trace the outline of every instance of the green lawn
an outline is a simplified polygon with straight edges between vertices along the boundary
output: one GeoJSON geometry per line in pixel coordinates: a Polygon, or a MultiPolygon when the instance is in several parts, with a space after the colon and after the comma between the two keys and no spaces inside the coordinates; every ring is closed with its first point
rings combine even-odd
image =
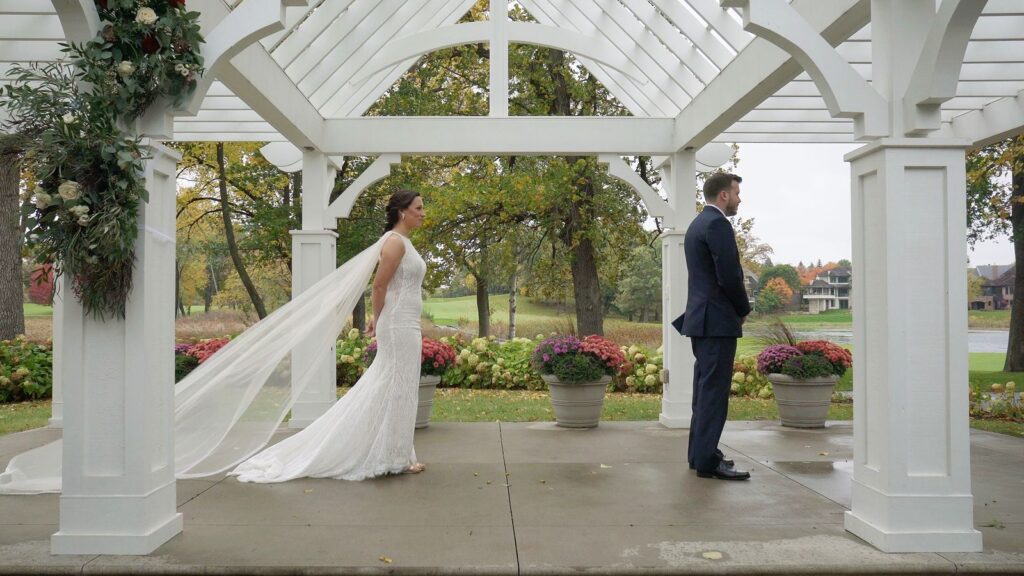
{"type": "MultiPolygon", "coordinates": [[[[467,322],[476,322],[478,318],[475,295],[455,298],[433,298],[425,300],[423,307],[424,313],[433,318],[433,322],[440,325],[456,325],[467,322]]],[[[571,304],[566,304],[564,309],[536,303],[526,298],[519,298],[517,304],[517,321],[540,321],[549,320],[559,315],[566,315],[573,314],[574,310],[571,304]]],[[[508,321],[508,294],[495,294],[489,296],[489,303],[492,321],[508,321]]]]}
{"type": "Polygon", "coordinates": [[[53,311],[52,307],[30,303],[22,304],[25,317],[39,317],[52,316],[53,311]]]}
{"type": "MultiPolygon", "coordinates": [[[[449,389],[437,389],[432,419],[438,422],[483,422],[494,421],[515,422],[552,421],[554,417],[547,392],[449,389]]],[[[608,393],[606,397],[602,419],[612,421],[657,421],[661,407],[661,396],[656,394],[608,393]]],[[[37,401],[17,404],[0,405],[0,436],[16,432],[45,426],[50,415],[50,401],[37,401]]],[[[730,420],[771,420],[779,418],[774,400],[766,400],[731,397],[729,415],[730,420]]],[[[995,420],[972,420],[972,427],[1024,438],[1024,424],[995,420]]],[[[851,420],[853,405],[849,403],[831,405],[829,416],[831,420],[851,420]]]]}

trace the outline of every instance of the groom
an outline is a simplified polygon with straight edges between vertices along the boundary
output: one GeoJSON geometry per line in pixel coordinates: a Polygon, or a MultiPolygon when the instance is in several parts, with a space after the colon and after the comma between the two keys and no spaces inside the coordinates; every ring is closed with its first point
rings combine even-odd
{"type": "Polygon", "coordinates": [[[732,372],[738,337],[742,337],[742,325],[751,310],[743,280],[743,275],[733,229],[727,217],[735,215],[741,201],[739,197],[741,177],[726,173],[719,173],[709,177],[702,188],[707,205],[686,230],[684,248],[688,274],[688,294],[686,311],[672,323],[682,335],[690,337],[695,359],[692,413],[688,450],[688,461],[699,477],[727,480],[747,480],[750,473],[735,469],[732,461],[725,459],[718,445],[727,416],[732,372]]]}

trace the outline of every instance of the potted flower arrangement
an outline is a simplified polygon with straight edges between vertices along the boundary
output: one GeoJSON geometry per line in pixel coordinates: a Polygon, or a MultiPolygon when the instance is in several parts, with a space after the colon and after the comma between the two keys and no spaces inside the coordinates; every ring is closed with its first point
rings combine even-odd
{"type": "Polygon", "coordinates": [[[549,387],[557,425],[570,428],[596,428],[600,419],[606,386],[625,363],[625,358],[619,347],[613,342],[600,336],[592,335],[581,340],[573,336],[553,336],[542,341],[535,349],[531,358],[531,363],[549,387]]]}
{"type": "Polygon", "coordinates": [[[798,342],[794,345],[777,344],[766,347],[758,356],[757,363],[758,371],[766,375],[772,385],[781,420],[783,426],[802,428],[824,428],[835,383],[852,364],[852,356],[848,350],[828,341],[815,340],[798,342]]]}
{"type": "MultiPolygon", "coordinates": [[[[447,344],[431,338],[423,337],[421,349],[421,363],[416,428],[424,428],[428,426],[433,404],[434,394],[444,372],[456,363],[456,354],[454,348],[447,344]]],[[[367,365],[371,364],[377,352],[377,343],[375,339],[366,347],[365,358],[367,365]]]]}

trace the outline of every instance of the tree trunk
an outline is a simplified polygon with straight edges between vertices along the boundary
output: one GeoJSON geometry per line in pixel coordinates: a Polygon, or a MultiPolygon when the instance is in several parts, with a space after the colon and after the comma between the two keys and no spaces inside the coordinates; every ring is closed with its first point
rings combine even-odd
{"type": "Polygon", "coordinates": [[[179,317],[184,316],[184,308],[181,301],[181,264],[176,260],[175,265],[175,317],[179,317]]]}
{"type": "Polygon", "coordinates": [[[362,333],[365,333],[366,329],[366,305],[365,294],[358,299],[352,314],[353,316],[353,327],[357,329],[362,333]]]}
{"type": "Polygon", "coordinates": [[[489,336],[489,317],[490,315],[489,306],[488,283],[486,278],[482,276],[476,276],[476,297],[479,329],[478,333],[479,337],[485,337],[489,336]]]}
{"type": "Polygon", "coordinates": [[[19,187],[20,181],[20,149],[0,139],[0,340],[9,339],[25,332],[23,301],[21,248],[22,236],[21,232],[19,187]]]}
{"type": "Polygon", "coordinates": [[[212,300],[217,288],[217,281],[212,264],[208,264],[206,267],[207,277],[207,281],[206,288],[204,292],[204,313],[209,313],[212,306],[212,300]]]}
{"type": "Polygon", "coordinates": [[[579,240],[573,248],[573,253],[571,266],[576,303],[577,329],[578,334],[582,336],[591,335],[603,335],[603,314],[599,281],[594,247],[589,238],[584,237],[579,240]]]}
{"type": "Polygon", "coordinates": [[[1004,370],[1013,372],[1024,371],[1024,267],[1024,208],[1024,158],[1016,158],[1013,164],[1011,207],[1012,238],[1014,247],[1015,265],[1014,291],[1011,309],[1011,315],[1008,346],[1004,370]]]}
{"type": "Polygon", "coordinates": [[[226,241],[231,258],[239,277],[253,304],[259,319],[263,319],[267,314],[264,304],[245,268],[239,252],[233,229],[227,192],[226,168],[224,154],[224,142],[217,142],[217,156],[219,175],[219,187],[222,212],[224,224],[226,241]]]}
{"type": "Polygon", "coordinates": [[[513,272],[510,279],[509,306],[508,340],[513,340],[516,336],[517,299],[518,285],[518,267],[513,272]]]}

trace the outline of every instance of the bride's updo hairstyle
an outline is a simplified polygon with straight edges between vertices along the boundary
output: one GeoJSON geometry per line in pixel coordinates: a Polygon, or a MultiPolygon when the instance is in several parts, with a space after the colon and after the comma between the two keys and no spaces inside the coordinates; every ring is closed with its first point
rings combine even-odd
{"type": "Polygon", "coordinates": [[[398,222],[400,218],[400,211],[408,208],[415,199],[420,196],[419,192],[408,189],[400,189],[391,195],[387,205],[386,212],[385,232],[392,230],[398,222]]]}

